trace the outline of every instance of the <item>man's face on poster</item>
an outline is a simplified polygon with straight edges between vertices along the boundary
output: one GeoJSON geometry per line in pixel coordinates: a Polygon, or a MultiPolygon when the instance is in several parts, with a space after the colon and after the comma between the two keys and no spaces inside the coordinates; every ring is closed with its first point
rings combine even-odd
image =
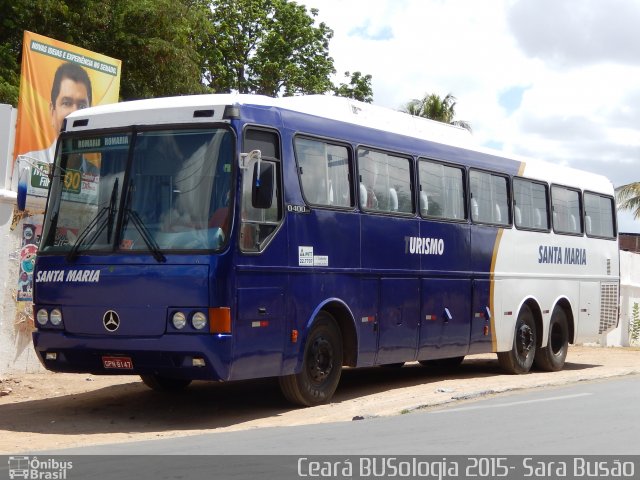
{"type": "Polygon", "coordinates": [[[55,100],[55,104],[51,104],[50,108],[52,120],[52,125],[57,135],[60,131],[64,118],[69,114],[77,110],[89,107],[89,96],[86,86],[81,82],[77,82],[68,78],[63,78],[60,84],[60,92],[55,100]]]}

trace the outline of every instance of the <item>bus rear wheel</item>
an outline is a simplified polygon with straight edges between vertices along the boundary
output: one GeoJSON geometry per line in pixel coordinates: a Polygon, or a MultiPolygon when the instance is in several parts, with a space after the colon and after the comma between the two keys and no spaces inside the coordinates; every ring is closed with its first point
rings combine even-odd
{"type": "Polygon", "coordinates": [[[546,371],[558,371],[562,369],[564,365],[568,349],[569,338],[567,317],[563,309],[556,305],[551,317],[547,342],[547,346],[538,350],[535,356],[535,366],[540,369],[546,371]]]}
{"type": "Polygon", "coordinates": [[[189,386],[192,380],[167,377],[156,374],[146,374],[141,376],[142,382],[154,391],[167,392],[175,392],[183,390],[189,386]]]}
{"type": "Polygon", "coordinates": [[[329,401],[335,392],[341,376],[343,354],[341,333],[333,317],[328,312],[321,312],[316,319],[307,339],[304,350],[302,368],[300,373],[279,377],[280,387],[286,399],[295,404],[303,406],[313,406],[329,401]]]}
{"type": "Polygon", "coordinates": [[[511,350],[504,352],[498,352],[497,356],[500,365],[507,373],[516,374],[524,374],[530,371],[532,365],[536,354],[537,336],[535,323],[533,314],[527,305],[523,305],[517,318],[513,343],[511,350]]]}

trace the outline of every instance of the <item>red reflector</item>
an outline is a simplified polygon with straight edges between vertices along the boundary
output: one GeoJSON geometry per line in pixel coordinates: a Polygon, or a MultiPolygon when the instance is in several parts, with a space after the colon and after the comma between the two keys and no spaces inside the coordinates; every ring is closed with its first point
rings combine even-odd
{"type": "Polygon", "coordinates": [[[231,333],[231,322],[230,307],[218,307],[214,308],[209,308],[210,330],[211,333],[231,333]]]}
{"type": "Polygon", "coordinates": [[[291,342],[293,343],[297,343],[298,337],[298,330],[295,329],[291,331],[291,342]]]}
{"type": "Polygon", "coordinates": [[[489,326],[487,325],[485,325],[483,329],[484,336],[488,336],[489,334],[489,326]]]}

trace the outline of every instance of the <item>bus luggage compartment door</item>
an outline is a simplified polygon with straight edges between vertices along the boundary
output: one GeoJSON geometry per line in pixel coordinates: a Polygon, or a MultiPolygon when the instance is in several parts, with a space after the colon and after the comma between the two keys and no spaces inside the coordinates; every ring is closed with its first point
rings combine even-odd
{"type": "Polygon", "coordinates": [[[415,358],[418,335],[419,313],[419,279],[383,278],[380,282],[380,308],[377,321],[378,327],[378,351],[375,364],[386,364],[410,361],[415,358]]]}

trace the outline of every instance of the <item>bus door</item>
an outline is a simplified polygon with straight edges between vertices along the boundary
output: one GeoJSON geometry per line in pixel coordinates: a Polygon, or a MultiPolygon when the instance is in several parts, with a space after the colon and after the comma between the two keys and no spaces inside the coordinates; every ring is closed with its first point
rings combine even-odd
{"type": "Polygon", "coordinates": [[[234,341],[231,379],[251,378],[280,375],[283,358],[283,341],[285,329],[285,288],[288,277],[284,268],[286,260],[287,236],[282,224],[284,217],[279,139],[277,132],[265,129],[249,128],[245,132],[242,152],[255,152],[246,158],[240,172],[241,177],[240,218],[236,230],[239,253],[236,257],[236,277],[235,289],[228,294],[236,296],[236,313],[232,329],[234,341]]]}

